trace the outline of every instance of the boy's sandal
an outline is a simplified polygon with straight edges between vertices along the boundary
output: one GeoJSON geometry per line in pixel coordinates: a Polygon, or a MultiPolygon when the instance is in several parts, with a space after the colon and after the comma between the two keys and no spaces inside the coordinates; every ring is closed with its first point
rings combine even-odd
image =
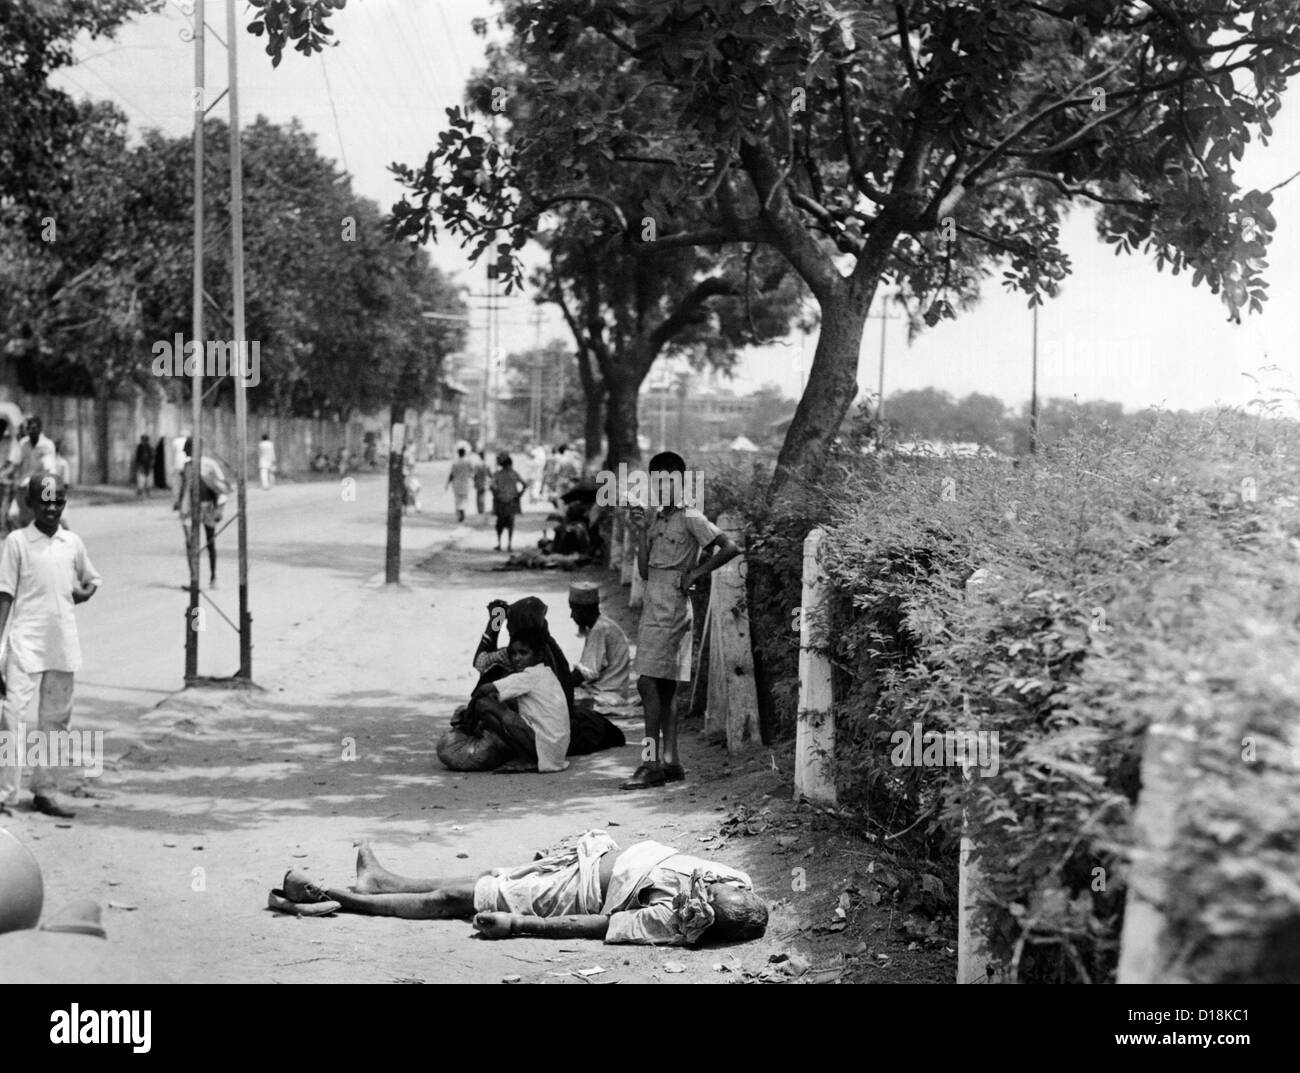
{"type": "Polygon", "coordinates": [[[666,782],[675,782],[684,781],[686,772],[680,763],[665,763],[663,766],[663,771],[666,782]]]}
{"type": "Polygon", "coordinates": [[[334,914],[342,908],[340,903],[328,900],[304,904],[293,901],[286,897],[284,890],[271,890],[268,897],[268,908],[282,913],[305,917],[316,917],[334,914]]]}
{"type": "Polygon", "coordinates": [[[662,765],[655,763],[643,763],[636,770],[631,779],[622,784],[622,789],[635,789],[648,788],[663,785],[667,780],[662,765]]]}

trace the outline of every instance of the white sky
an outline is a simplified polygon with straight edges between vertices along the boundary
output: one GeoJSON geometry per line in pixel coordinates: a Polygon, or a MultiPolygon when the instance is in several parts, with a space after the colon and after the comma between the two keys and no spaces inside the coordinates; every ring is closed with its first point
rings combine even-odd
{"type": "MultiPolygon", "coordinates": [[[[1191,288],[1189,276],[1171,277],[1142,256],[1116,257],[1096,239],[1088,212],[1079,211],[1062,235],[1075,269],[1060,297],[1039,312],[1039,395],[1115,399],[1131,409],[1160,404],[1179,409],[1248,401],[1256,391],[1243,374],[1257,374],[1267,364],[1283,367],[1266,382],[1300,391],[1296,347],[1300,332],[1300,228],[1300,179],[1275,193],[1273,211],[1279,222],[1268,269],[1271,299],[1262,315],[1249,316],[1239,327],[1227,323],[1226,308],[1206,288],[1191,288]]],[[[421,162],[445,122],[445,108],[459,102],[466,75],[482,61],[482,40],[472,35],[471,19],[496,14],[488,0],[354,0],[332,20],[340,46],[309,60],[289,50],[276,71],[254,37],[244,32],[253,10],[238,0],[241,111],[246,124],[260,113],[279,123],[296,116],[317,137],[321,152],[346,162],[357,191],[388,209],[401,194],[386,164],[421,162]]],[[[924,334],[909,349],[901,320],[887,322],[885,392],[933,386],[960,396],[979,390],[1019,406],[1030,392],[1031,316],[1022,294],[1003,294],[995,276],[979,308],[924,334]]],[[[115,100],[139,128],[152,125],[176,136],[192,130],[193,45],[180,38],[190,20],[174,6],[127,26],[114,41],[87,42],[77,49],[78,63],[53,80],[74,95],[115,100]]],[[[1280,112],[1271,144],[1249,150],[1238,177],[1244,185],[1265,189],[1300,170],[1300,107],[1292,102],[1280,112]]],[[[732,388],[743,393],[771,381],[797,397],[816,341],[795,336],[789,343],[746,352],[732,388]]],[[[500,346],[508,352],[532,345],[536,337],[530,296],[502,299],[500,346]]],[[[437,265],[483,292],[484,270],[471,267],[453,240],[430,249],[437,265]]],[[[858,374],[862,391],[876,390],[881,322],[869,320],[858,374]]],[[[207,53],[208,100],[226,85],[226,50],[209,34],[207,53]]],[[[470,350],[485,353],[483,300],[474,299],[470,350]]],[[[570,339],[557,310],[545,305],[542,338],[570,339]]],[[[225,0],[207,0],[207,25],[226,38],[225,0]]],[[[212,114],[226,116],[224,100],[212,114]]]]}

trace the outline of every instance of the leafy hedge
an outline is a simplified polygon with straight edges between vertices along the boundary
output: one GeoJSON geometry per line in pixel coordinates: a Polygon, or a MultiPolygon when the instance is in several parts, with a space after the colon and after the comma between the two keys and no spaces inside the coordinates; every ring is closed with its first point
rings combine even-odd
{"type": "MultiPolygon", "coordinates": [[[[1300,516],[1295,425],[1227,412],[1211,416],[1153,414],[1138,430],[1070,435],[1036,459],[862,459],[824,489],[803,489],[772,506],[757,506],[752,487],[737,483],[733,504],[751,517],[750,570],[766,579],[760,592],[751,585],[752,635],[778,697],[778,730],[793,727],[798,645],[789,623],[799,599],[802,539],[813,525],[829,520],[823,560],[837,593],[826,641],[838,673],[835,769],[842,797],[893,833],[913,831],[933,854],[951,855],[963,830],[975,839],[990,897],[980,920],[1000,969],[1020,981],[1106,981],[1114,978],[1145,729],[1156,720],[1179,728],[1196,742],[1179,801],[1175,851],[1161,864],[1175,897],[1166,908],[1179,971],[1197,979],[1250,978],[1300,915],[1300,780],[1292,754],[1300,695],[1296,570],[1300,516]],[[893,741],[919,723],[925,731],[996,731],[1000,765],[990,777],[958,767],[897,767],[893,741]]],[[[722,501],[715,478],[708,488],[710,514],[722,501]]]]}

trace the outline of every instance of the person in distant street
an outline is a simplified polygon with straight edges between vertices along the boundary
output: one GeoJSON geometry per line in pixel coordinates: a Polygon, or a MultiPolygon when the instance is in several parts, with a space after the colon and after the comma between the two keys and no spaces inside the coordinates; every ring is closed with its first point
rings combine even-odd
{"type": "MultiPolygon", "coordinates": [[[[62,481],[67,493],[71,494],[72,488],[71,467],[70,462],[64,453],[64,439],[60,437],[54,440],[56,451],[54,474],[62,481]]],[[[60,525],[64,530],[69,528],[67,513],[65,509],[60,518],[60,525]]]]}
{"type": "Polygon", "coordinates": [[[17,514],[15,528],[21,528],[31,523],[35,517],[28,501],[27,490],[33,477],[55,473],[57,452],[53,441],[43,433],[43,426],[40,417],[33,416],[26,421],[25,434],[16,444],[16,459],[14,504],[10,509],[17,514]]]}
{"type": "Polygon", "coordinates": [[[217,585],[216,527],[221,521],[225,504],[231,488],[220,465],[213,459],[205,455],[196,468],[192,455],[193,447],[192,440],[187,440],[184,446],[185,456],[189,459],[181,476],[178,498],[173,508],[180,512],[182,524],[186,526],[188,547],[190,521],[192,514],[190,480],[199,479],[200,521],[206,539],[210,569],[210,587],[215,589],[217,585]]]}
{"type": "Polygon", "coordinates": [[[272,487],[276,465],[276,453],[275,446],[268,433],[264,433],[258,445],[258,465],[261,485],[264,490],[268,490],[272,487]]]}
{"type": "Polygon", "coordinates": [[[542,498],[543,481],[545,468],[547,460],[547,452],[544,446],[540,444],[534,444],[530,451],[531,464],[529,476],[531,487],[530,497],[533,503],[539,502],[542,498]]]}
{"type": "Polygon", "coordinates": [[[527,485],[513,468],[511,456],[503,453],[497,456],[498,469],[492,478],[492,487],[497,539],[496,550],[501,551],[501,536],[504,531],[507,535],[507,551],[513,551],[513,536],[516,517],[519,511],[521,496],[527,485]]]}
{"type": "Polygon", "coordinates": [[[134,464],[134,474],[137,497],[149,498],[154,460],[154,452],[147,434],[141,436],[140,441],[136,448],[134,464]]]}
{"type": "Polygon", "coordinates": [[[153,483],[155,489],[166,491],[171,489],[168,482],[167,449],[166,438],[160,436],[154,449],[153,468],[153,483]]]}
{"type": "Polygon", "coordinates": [[[403,453],[404,505],[404,511],[414,510],[417,514],[421,512],[419,497],[421,484],[416,473],[416,450],[414,444],[408,444],[403,453]]]}
{"type": "Polygon", "coordinates": [[[558,461],[558,448],[548,450],[542,467],[541,492],[543,500],[554,500],[558,461]]]}
{"type": "Polygon", "coordinates": [[[486,497],[491,477],[491,473],[484,454],[481,450],[477,455],[474,471],[473,480],[476,498],[476,508],[479,515],[486,513],[486,497]]]}
{"type": "Polygon", "coordinates": [[[457,458],[452,464],[447,483],[453,490],[456,518],[459,523],[463,523],[474,475],[474,463],[468,458],[466,448],[462,446],[457,449],[457,458]]]}
{"type": "Polygon", "coordinates": [[[580,467],[575,455],[567,443],[559,446],[557,450],[555,481],[555,497],[560,500],[577,484],[580,474],[580,467]]]}
{"type": "Polygon", "coordinates": [[[172,475],[179,481],[188,459],[185,445],[191,440],[191,434],[189,430],[184,430],[171,440],[172,456],[172,475]]]}

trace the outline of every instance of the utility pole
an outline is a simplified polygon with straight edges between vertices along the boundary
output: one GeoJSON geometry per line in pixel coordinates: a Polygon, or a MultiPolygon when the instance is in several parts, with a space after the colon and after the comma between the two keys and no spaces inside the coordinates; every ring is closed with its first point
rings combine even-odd
{"type": "Polygon", "coordinates": [[[542,328],[543,315],[540,306],[534,309],[532,320],[535,331],[534,354],[532,366],[532,383],[530,413],[530,433],[533,444],[540,442],[543,422],[542,389],[542,370],[543,360],[541,352],[542,328]]]}
{"type": "Polygon", "coordinates": [[[668,388],[670,381],[666,380],[659,385],[660,406],[659,413],[659,452],[667,451],[666,438],[666,402],[668,395],[668,388]]]}
{"type": "Polygon", "coordinates": [[[487,315],[485,337],[485,355],[484,378],[482,394],[480,429],[480,450],[487,451],[494,430],[491,426],[489,411],[491,396],[491,383],[493,372],[494,333],[496,288],[496,264],[488,264],[487,269],[487,315]]]}
{"type": "Polygon", "coordinates": [[[884,432],[884,383],[887,322],[896,318],[888,314],[886,304],[887,294],[881,293],[881,307],[879,313],[869,314],[869,319],[879,319],[881,323],[881,328],[879,360],[878,397],[875,422],[877,447],[883,442],[884,432]]]}
{"type": "Polygon", "coordinates": [[[204,43],[205,39],[204,0],[194,0],[194,31],[195,53],[193,101],[194,109],[194,131],[193,214],[194,220],[192,322],[192,344],[195,361],[191,380],[192,448],[189,460],[190,523],[188,537],[190,583],[185,642],[185,682],[190,685],[198,676],[198,628],[200,624],[200,535],[203,531],[200,521],[200,476],[202,453],[202,361],[204,342],[203,272],[204,214],[203,192],[205,92],[204,43]]]}
{"type": "Polygon", "coordinates": [[[682,372],[677,375],[678,389],[678,407],[677,448],[678,452],[685,450],[686,434],[686,399],[690,378],[690,372],[682,372]]]}
{"type": "Polygon", "coordinates": [[[238,365],[235,376],[237,517],[239,572],[239,608],[240,664],[237,678],[251,682],[251,620],[248,586],[246,465],[247,461],[247,414],[246,379],[249,369],[248,343],[246,338],[243,247],[243,205],[241,129],[238,102],[237,39],[235,0],[227,0],[227,53],[228,57],[231,200],[232,280],[235,345],[238,365]]]}
{"type": "Polygon", "coordinates": [[[1037,454],[1039,434],[1037,379],[1038,349],[1038,313],[1039,307],[1036,302],[1032,310],[1032,353],[1030,431],[1030,454],[1037,454]]]}

